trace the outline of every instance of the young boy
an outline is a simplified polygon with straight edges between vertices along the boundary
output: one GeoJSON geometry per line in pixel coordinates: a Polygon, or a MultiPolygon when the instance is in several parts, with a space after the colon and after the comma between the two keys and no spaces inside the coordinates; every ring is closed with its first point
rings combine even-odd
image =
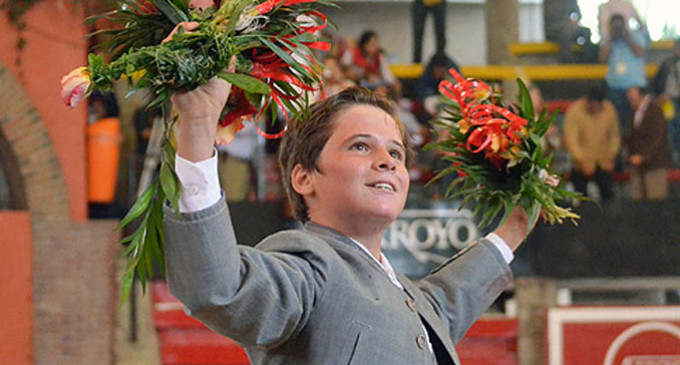
{"type": "Polygon", "coordinates": [[[177,171],[183,185],[179,216],[166,209],[166,253],[169,288],[183,302],[188,312],[217,332],[231,338],[244,347],[253,364],[409,364],[459,364],[453,346],[513,279],[507,262],[526,236],[527,217],[520,209],[515,210],[505,224],[418,282],[413,282],[393,270],[381,251],[381,239],[385,231],[403,210],[409,186],[407,166],[412,157],[404,127],[394,116],[393,104],[387,99],[361,88],[351,88],[314,105],[309,120],[291,122],[282,142],[280,160],[284,184],[296,216],[304,225],[303,229],[280,232],[265,239],[254,248],[237,246],[224,198],[220,194],[213,143],[217,118],[228,96],[230,85],[216,78],[195,91],[176,95],[173,100],[181,120],[178,141],[177,171]]]}

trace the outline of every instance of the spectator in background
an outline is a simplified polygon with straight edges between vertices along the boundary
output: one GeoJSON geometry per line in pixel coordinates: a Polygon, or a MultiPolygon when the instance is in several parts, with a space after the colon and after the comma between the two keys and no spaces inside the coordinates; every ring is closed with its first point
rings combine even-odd
{"type": "Polygon", "coordinates": [[[606,81],[609,88],[607,96],[615,106],[619,119],[622,134],[627,135],[630,131],[630,124],[632,116],[631,104],[626,96],[627,90],[633,87],[646,87],[647,83],[644,56],[649,42],[646,33],[641,30],[631,32],[625,24],[624,17],[618,13],[611,17],[609,24],[610,37],[601,43],[599,57],[601,62],[606,62],[608,66],[606,81]]]}
{"type": "Polygon", "coordinates": [[[571,179],[576,191],[584,195],[588,195],[587,188],[588,182],[593,181],[597,184],[602,202],[609,202],[613,197],[613,189],[612,174],[616,157],[619,151],[621,140],[616,111],[613,105],[605,99],[605,93],[602,87],[594,87],[588,91],[587,95],[578,99],[570,106],[565,115],[564,128],[565,147],[572,156],[573,164],[571,179]]]}
{"type": "Polygon", "coordinates": [[[258,120],[254,119],[243,122],[243,129],[236,133],[233,140],[229,143],[225,145],[218,145],[217,150],[219,154],[218,165],[218,171],[220,179],[220,183],[225,195],[227,201],[232,203],[247,201],[251,192],[256,192],[253,188],[253,182],[254,164],[258,135],[255,124],[258,120]]]}
{"type": "Polygon", "coordinates": [[[559,44],[559,56],[560,62],[567,63],[572,63],[576,62],[573,51],[573,46],[579,42],[579,37],[583,37],[580,41],[583,45],[587,41],[589,44],[590,32],[586,28],[582,28],[579,24],[581,17],[580,9],[576,0],[544,0],[543,4],[544,26],[545,36],[546,40],[559,44]]]}
{"type": "Polygon", "coordinates": [[[332,56],[329,56],[323,59],[324,66],[323,75],[323,81],[320,99],[323,99],[334,95],[348,87],[354,86],[356,84],[347,77],[338,59],[332,56]]]}
{"type": "Polygon", "coordinates": [[[446,44],[446,0],[414,0],[412,4],[413,43],[413,63],[421,63],[422,59],[422,44],[426,17],[429,11],[433,16],[434,31],[436,40],[436,46],[435,53],[444,53],[446,44]]]}
{"type": "Polygon", "coordinates": [[[673,55],[663,61],[653,82],[653,88],[654,94],[658,96],[659,104],[663,106],[664,116],[669,122],[669,143],[671,151],[672,162],[677,166],[680,166],[680,38],[675,40],[673,55]]]}
{"type": "Polygon", "coordinates": [[[116,95],[112,92],[102,92],[95,90],[89,98],[88,107],[88,123],[91,124],[101,119],[108,118],[117,118],[119,115],[119,109],[116,95]]]}
{"type": "Polygon", "coordinates": [[[424,136],[427,132],[427,128],[420,124],[415,116],[410,109],[411,105],[409,100],[404,98],[397,91],[385,84],[381,84],[368,89],[384,96],[393,101],[395,106],[395,114],[406,128],[410,142],[413,147],[420,147],[424,141],[424,136]]]}
{"type": "Polygon", "coordinates": [[[634,6],[629,1],[623,0],[609,0],[598,7],[599,32],[602,44],[610,39],[610,32],[609,23],[615,14],[621,15],[623,18],[624,24],[629,31],[633,31],[640,30],[643,25],[640,17],[634,6]],[[635,27],[630,27],[632,22],[635,27]]]}
{"type": "Polygon", "coordinates": [[[633,87],[626,93],[635,112],[632,130],[629,142],[629,155],[628,162],[633,168],[632,175],[629,187],[632,200],[664,200],[668,194],[668,182],[667,177],[670,164],[670,155],[668,146],[667,127],[661,108],[653,102],[652,96],[647,94],[646,91],[637,87],[633,87]]]}
{"type": "Polygon", "coordinates": [[[436,117],[439,110],[439,94],[438,89],[439,83],[445,79],[449,75],[448,70],[453,68],[460,73],[459,66],[444,53],[437,53],[432,56],[418,82],[416,90],[416,98],[422,105],[430,118],[436,117]]]}
{"type": "Polygon", "coordinates": [[[394,90],[401,94],[401,86],[399,82],[389,69],[389,65],[381,50],[377,33],[371,30],[367,30],[361,34],[358,44],[352,49],[345,52],[341,60],[341,64],[350,68],[350,78],[360,85],[369,88],[373,88],[380,84],[385,83],[396,89],[394,90]]]}

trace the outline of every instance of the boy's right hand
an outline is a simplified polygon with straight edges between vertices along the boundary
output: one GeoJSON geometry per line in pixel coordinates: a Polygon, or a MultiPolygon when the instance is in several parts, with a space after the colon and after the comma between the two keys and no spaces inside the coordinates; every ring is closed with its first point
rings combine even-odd
{"type": "MultiPolygon", "coordinates": [[[[191,91],[175,93],[171,98],[173,106],[179,117],[178,154],[183,158],[193,162],[201,161],[212,157],[218,119],[228,99],[232,85],[217,77],[214,77],[205,84],[191,91]]],[[[233,72],[235,68],[235,57],[234,57],[227,72],[233,72]]]]}

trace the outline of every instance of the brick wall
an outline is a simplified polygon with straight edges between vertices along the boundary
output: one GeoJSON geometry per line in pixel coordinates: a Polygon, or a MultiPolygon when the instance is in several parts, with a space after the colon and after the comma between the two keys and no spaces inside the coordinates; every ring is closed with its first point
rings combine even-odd
{"type": "Polygon", "coordinates": [[[74,222],[70,220],[69,199],[63,172],[50,137],[38,112],[20,84],[6,67],[0,64],[0,129],[14,154],[16,165],[22,177],[33,234],[33,292],[35,312],[33,330],[34,364],[113,364],[113,342],[116,295],[114,272],[118,233],[113,231],[116,221],[96,221],[74,222]]]}

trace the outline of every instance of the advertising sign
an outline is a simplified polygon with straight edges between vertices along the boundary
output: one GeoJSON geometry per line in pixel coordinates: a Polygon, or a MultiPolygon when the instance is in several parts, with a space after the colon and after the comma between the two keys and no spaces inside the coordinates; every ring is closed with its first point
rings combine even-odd
{"type": "Polygon", "coordinates": [[[473,219],[472,212],[467,209],[458,210],[457,206],[450,204],[434,204],[425,208],[419,208],[407,207],[396,221],[391,224],[385,235],[382,248],[384,253],[394,268],[409,277],[416,278],[424,276],[459,251],[478,239],[481,235],[473,219]]]}
{"type": "Polygon", "coordinates": [[[547,345],[549,365],[680,365],[680,306],[635,306],[613,307],[588,307],[550,308],[547,315],[547,345]]]}

